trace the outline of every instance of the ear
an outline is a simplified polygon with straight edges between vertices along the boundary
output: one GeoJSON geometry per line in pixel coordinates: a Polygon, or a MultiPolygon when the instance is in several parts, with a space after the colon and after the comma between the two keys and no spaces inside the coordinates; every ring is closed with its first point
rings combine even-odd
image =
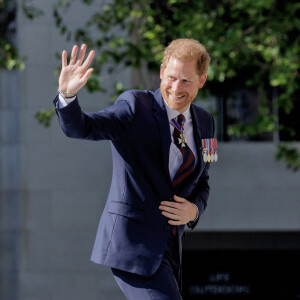
{"type": "Polygon", "coordinates": [[[161,63],[160,70],[160,78],[162,81],[164,71],[164,67],[161,63]]]}
{"type": "Polygon", "coordinates": [[[207,74],[203,74],[200,78],[198,87],[199,89],[203,87],[205,83],[207,78],[207,74]]]}

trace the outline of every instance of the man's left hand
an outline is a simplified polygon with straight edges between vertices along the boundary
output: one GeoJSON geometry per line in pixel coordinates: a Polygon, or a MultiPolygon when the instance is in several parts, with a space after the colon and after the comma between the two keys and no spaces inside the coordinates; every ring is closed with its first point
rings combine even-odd
{"type": "Polygon", "coordinates": [[[169,201],[162,201],[160,206],[159,207],[160,210],[162,210],[162,215],[163,215],[171,220],[168,221],[169,224],[174,226],[186,224],[196,219],[198,211],[197,212],[197,207],[189,201],[184,198],[174,195],[174,198],[175,202],[169,201]]]}

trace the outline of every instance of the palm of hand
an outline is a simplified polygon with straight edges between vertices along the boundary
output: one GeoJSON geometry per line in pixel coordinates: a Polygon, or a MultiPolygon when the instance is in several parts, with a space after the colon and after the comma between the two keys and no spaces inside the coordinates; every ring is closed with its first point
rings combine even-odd
{"type": "Polygon", "coordinates": [[[82,74],[77,66],[73,65],[66,67],[62,69],[59,79],[59,85],[63,91],[67,91],[71,93],[75,93],[79,90],[81,89],[84,84],[82,86],[81,78],[82,78],[84,74],[82,74]]]}
{"type": "Polygon", "coordinates": [[[59,79],[59,86],[60,90],[65,92],[69,94],[75,94],[85,85],[93,70],[92,68],[89,68],[95,53],[94,51],[91,51],[85,61],[83,62],[85,54],[86,49],[86,45],[82,45],[77,60],[76,60],[78,48],[75,44],[72,50],[69,65],[67,63],[67,52],[64,50],[62,54],[62,68],[59,79]]]}

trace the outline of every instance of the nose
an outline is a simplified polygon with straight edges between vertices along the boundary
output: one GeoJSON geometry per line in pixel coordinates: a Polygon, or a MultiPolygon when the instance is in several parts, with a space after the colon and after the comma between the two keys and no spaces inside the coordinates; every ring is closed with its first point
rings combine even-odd
{"type": "Polygon", "coordinates": [[[180,80],[177,80],[173,82],[172,86],[172,90],[175,94],[176,93],[180,92],[182,88],[181,89],[181,85],[180,80]]]}

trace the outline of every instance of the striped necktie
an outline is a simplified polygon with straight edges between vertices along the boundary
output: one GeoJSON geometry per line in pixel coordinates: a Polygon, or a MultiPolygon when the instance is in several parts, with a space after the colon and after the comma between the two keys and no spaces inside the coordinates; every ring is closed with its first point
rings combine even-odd
{"type": "MultiPolygon", "coordinates": [[[[188,146],[185,139],[184,135],[183,135],[185,119],[184,115],[180,114],[176,122],[176,118],[175,118],[171,120],[171,124],[175,127],[174,130],[173,134],[174,140],[175,145],[180,149],[183,159],[181,166],[180,166],[175,175],[173,179],[172,184],[175,189],[179,186],[181,182],[189,176],[192,172],[194,168],[195,162],[195,157],[192,151],[188,146]]],[[[177,234],[177,227],[175,226],[172,231],[173,235],[176,236],[177,234]]]]}
{"type": "Polygon", "coordinates": [[[191,174],[194,168],[195,162],[195,157],[192,151],[187,144],[183,135],[185,118],[181,113],[178,117],[177,121],[177,123],[175,119],[170,120],[175,128],[173,133],[174,141],[175,145],[180,149],[183,159],[183,161],[181,165],[177,171],[174,177],[172,182],[173,186],[174,187],[178,186],[181,182],[191,174]]]}

